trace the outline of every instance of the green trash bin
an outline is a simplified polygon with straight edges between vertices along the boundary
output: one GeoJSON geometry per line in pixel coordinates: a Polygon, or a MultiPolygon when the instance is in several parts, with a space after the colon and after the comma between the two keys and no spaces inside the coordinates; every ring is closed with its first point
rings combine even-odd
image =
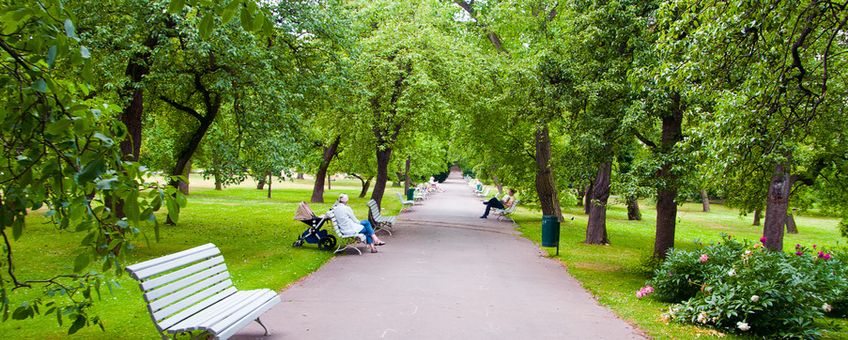
{"type": "Polygon", "coordinates": [[[407,190],[406,195],[407,196],[407,200],[414,200],[414,196],[415,190],[414,188],[411,188],[407,190]]]}
{"type": "Polygon", "coordinates": [[[560,223],[556,215],[544,215],[542,218],[542,239],[541,244],[545,247],[554,247],[558,246],[560,235],[560,223]]]}

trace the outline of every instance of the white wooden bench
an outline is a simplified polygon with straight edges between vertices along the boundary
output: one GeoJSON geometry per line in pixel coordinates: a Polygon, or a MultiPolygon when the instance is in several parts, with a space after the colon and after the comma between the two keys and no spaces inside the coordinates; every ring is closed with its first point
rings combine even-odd
{"type": "Polygon", "coordinates": [[[380,230],[386,231],[390,235],[392,235],[393,225],[396,219],[396,216],[385,216],[381,214],[380,209],[377,204],[375,200],[370,199],[367,204],[369,206],[372,217],[377,224],[375,231],[380,230]]]}
{"type": "Polygon", "coordinates": [[[499,221],[503,219],[510,218],[509,215],[510,215],[514,212],[521,201],[516,199],[515,203],[505,209],[501,209],[495,208],[493,209],[493,213],[494,213],[498,216],[497,219],[499,221]]]}
{"type": "Polygon", "coordinates": [[[258,322],[265,330],[265,336],[269,332],[259,319],[260,315],[281,301],[277,293],[269,289],[239,291],[234,287],[220,251],[214,244],[209,243],[198,247],[128,266],[126,270],[134,279],[138,280],[152,319],[163,340],[179,334],[195,331],[204,331],[216,339],[227,339],[252,321],[258,322]]]}
{"type": "Polygon", "coordinates": [[[325,215],[330,218],[338,238],[337,248],[333,253],[338,253],[344,251],[348,249],[352,249],[356,251],[360,256],[363,253],[355,246],[365,242],[365,235],[361,233],[351,234],[346,234],[341,231],[338,221],[333,210],[331,210],[325,215]]]}
{"type": "Polygon", "coordinates": [[[402,205],[401,212],[405,211],[407,208],[411,208],[414,204],[414,201],[409,200],[405,200],[402,194],[396,192],[396,194],[402,205]]]}

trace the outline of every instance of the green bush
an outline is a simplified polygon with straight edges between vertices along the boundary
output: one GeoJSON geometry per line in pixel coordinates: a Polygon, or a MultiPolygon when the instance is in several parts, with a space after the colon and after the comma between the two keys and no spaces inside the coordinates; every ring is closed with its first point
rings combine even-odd
{"type": "Polygon", "coordinates": [[[795,254],[767,251],[758,244],[753,246],[725,237],[723,242],[693,251],[672,251],[649,283],[658,299],[678,303],[674,305],[666,316],[676,321],[714,327],[731,332],[748,333],[772,337],[816,337],[821,333],[813,321],[828,312],[832,313],[845,304],[848,281],[846,266],[837,256],[815,248],[807,248],[797,245],[795,254]]]}
{"type": "Polygon", "coordinates": [[[839,226],[838,226],[842,236],[848,238],[848,219],[844,218],[840,221],[839,226]]]}

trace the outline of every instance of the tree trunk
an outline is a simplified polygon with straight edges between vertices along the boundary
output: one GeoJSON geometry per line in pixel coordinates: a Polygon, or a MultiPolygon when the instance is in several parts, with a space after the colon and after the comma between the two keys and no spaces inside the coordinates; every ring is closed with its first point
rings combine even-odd
{"type": "Polygon", "coordinates": [[[388,147],[381,151],[378,145],[376,152],[377,162],[377,176],[372,193],[371,198],[375,200],[378,206],[381,206],[382,199],[385,191],[388,178],[388,167],[391,157],[392,149],[388,147]]]}
{"type": "Polygon", "coordinates": [[[300,173],[297,173],[296,179],[302,180],[306,179],[304,177],[304,173],[298,172],[300,173]]]}
{"type": "Polygon", "coordinates": [[[328,190],[332,190],[331,184],[332,178],[332,177],[329,173],[325,176],[327,184],[327,188],[328,190]]]}
{"type": "MultiPolygon", "coordinates": [[[[491,176],[492,180],[498,191],[498,196],[502,195],[503,193],[503,188],[502,183],[500,183],[498,176],[492,170],[492,174],[491,176]]],[[[491,169],[494,170],[494,169],[495,168],[491,169]]]]}
{"type": "Polygon", "coordinates": [[[258,190],[263,190],[265,185],[265,179],[263,174],[263,178],[259,179],[256,188],[258,190]]]}
{"type": "Polygon", "coordinates": [[[185,175],[186,181],[180,181],[178,187],[178,188],[183,194],[188,195],[189,193],[189,178],[191,167],[191,160],[189,160],[185,167],[185,172],[183,173],[184,177],[185,175]]]}
{"type": "Polygon", "coordinates": [[[678,194],[678,175],[673,172],[674,160],[671,156],[677,143],[683,139],[682,131],[683,109],[679,93],[673,92],[671,96],[671,114],[662,117],[662,124],[661,141],[659,149],[660,159],[665,160],[658,171],[657,176],[661,183],[657,190],[657,205],[656,230],[654,250],[654,257],[664,259],[670,249],[674,247],[674,241],[676,229],[677,205],[676,199],[678,194]]]}
{"type": "Polygon", "coordinates": [[[757,208],[754,212],[753,222],[752,225],[755,226],[760,226],[761,224],[762,209],[761,208],[757,208]]]}
{"type": "Polygon", "coordinates": [[[605,162],[598,165],[598,171],[591,195],[591,207],[587,226],[585,243],[590,244],[609,244],[606,228],[606,206],[608,201],[610,190],[611,166],[611,162],[605,162]]]}
{"type": "Polygon", "coordinates": [[[798,231],[796,223],[794,219],[794,215],[788,213],[786,216],[786,232],[790,234],[798,234],[798,231]]]}
{"type": "Polygon", "coordinates": [[[215,174],[214,176],[215,186],[215,190],[220,191],[223,189],[223,185],[221,180],[220,178],[220,174],[215,174]]]}
{"type": "Polygon", "coordinates": [[[784,228],[786,220],[789,202],[789,197],[793,183],[793,178],[790,176],[788,167],[789,161],[784,164],[779,164],[775,165],[775,170],[769,186],[763,231],[763,235],[766,239],[764,244],[767,249],[774,251],[782,251],[784,228]]]}
{"type": "Polygon", "coordinates": [[[710,203],[708,194],[706,190],[701,188],[700,193],[702,202],[703,212],[710,212],[710,203]]]}
{"type": "Polygon", "coordinates": [[[592,199],[592,195],[594,182],[593,178],[588,185],[586,191],[584,195],[585,200],[584,207],[584,214],[589,215],[591,210],[592,202],[591,204],[592,199]]]}
{"type": "Polygon", "coordinates": [[[535,140],[536,150],[535,154],[536,164],[536,189],[542,210],[543,214],[557,216],[560,221],[562,220],[562,214],[560,208],[558,197],[558,193],[554,179],[553,171],[550,166],[551,154],[551,146],[548,127],[546,126],[537,128],[535,136],[535,140]]]}
{"type": "Polygon", "coordinates": [[[627,208],[628,220],[641,220],[641,214],[638,202],[638,196],[627,196],[626,201],[627,208]]]}
{"type": "Polygon", "coordinates": [[[404,189],[404,193],[408,192],[409,189],[411,185],[410,170],[411,164],[411,160],[410,156],[407,156],[407,158],[405,162],[405,174],[404,189]]]}
{"type": "Polygon", "coordinates": [[[268,184],[267,194],[267,198],[269,198],[269,200],[272,196],[272,183],[273,179],[272,176],[272,172],[268,172],[267,177],[268,175],[267,186],[268,184]]]}
{"type": "MultiPolygon", "coordinates": [[[[340,136],[337,136],[329,147],[324,147],[323,157],[315,177],[315,181],[311,198],[311,203],[324,203],[323,193],[324,195],[324,183],[330,163],[337,152],[340,141],[340,136]]],[[[298,175],[302,178],[302,173],[298,175]]]]}
{"type": "Polygon", "coordinates": [[[371,181],[373,177],[370,177],[362,183],[362,189],[359,195],[359,198],[364,198],[366,195],[370,186],[371,181]]]}
{"type": "Polygon", "coordinates": [[[401,187],[401,183],[405,181],[404,180],[405,176],[401,173],[400,172],[396,172],[395,174],[396,176],[396,180],[394,180],[392,186],[395,187],[401,187]]]}

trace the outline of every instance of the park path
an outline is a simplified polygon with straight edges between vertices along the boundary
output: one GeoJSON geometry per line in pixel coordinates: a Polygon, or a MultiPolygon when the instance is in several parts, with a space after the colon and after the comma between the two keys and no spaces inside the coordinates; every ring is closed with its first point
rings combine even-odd
{"type": "MultiPolygon", "coordinates": [[[[338,255],[314,273],[280,293],[283,302],[265,314],[262,319],[272,334],[264,339],[606,339],[624,339],[645,338],[640,332],[597,303],[564,268],[558,261],[544,257],[536,245],[518,235],[512,222],[478,218],[484,208],[458,173],[454,173],[443,185],[448,191],[432,194],[431,198],[400,216],[393,236],[382,237],[388,243],[377,254],[367,253],[364,247],[362,257],[350,252],[338,255]]],[[[263,331],[255,322],[233,337],[239,339],[262,338],[263,331]]],[[[393,195],[383,199],[397,199],[393,195]]]]}

